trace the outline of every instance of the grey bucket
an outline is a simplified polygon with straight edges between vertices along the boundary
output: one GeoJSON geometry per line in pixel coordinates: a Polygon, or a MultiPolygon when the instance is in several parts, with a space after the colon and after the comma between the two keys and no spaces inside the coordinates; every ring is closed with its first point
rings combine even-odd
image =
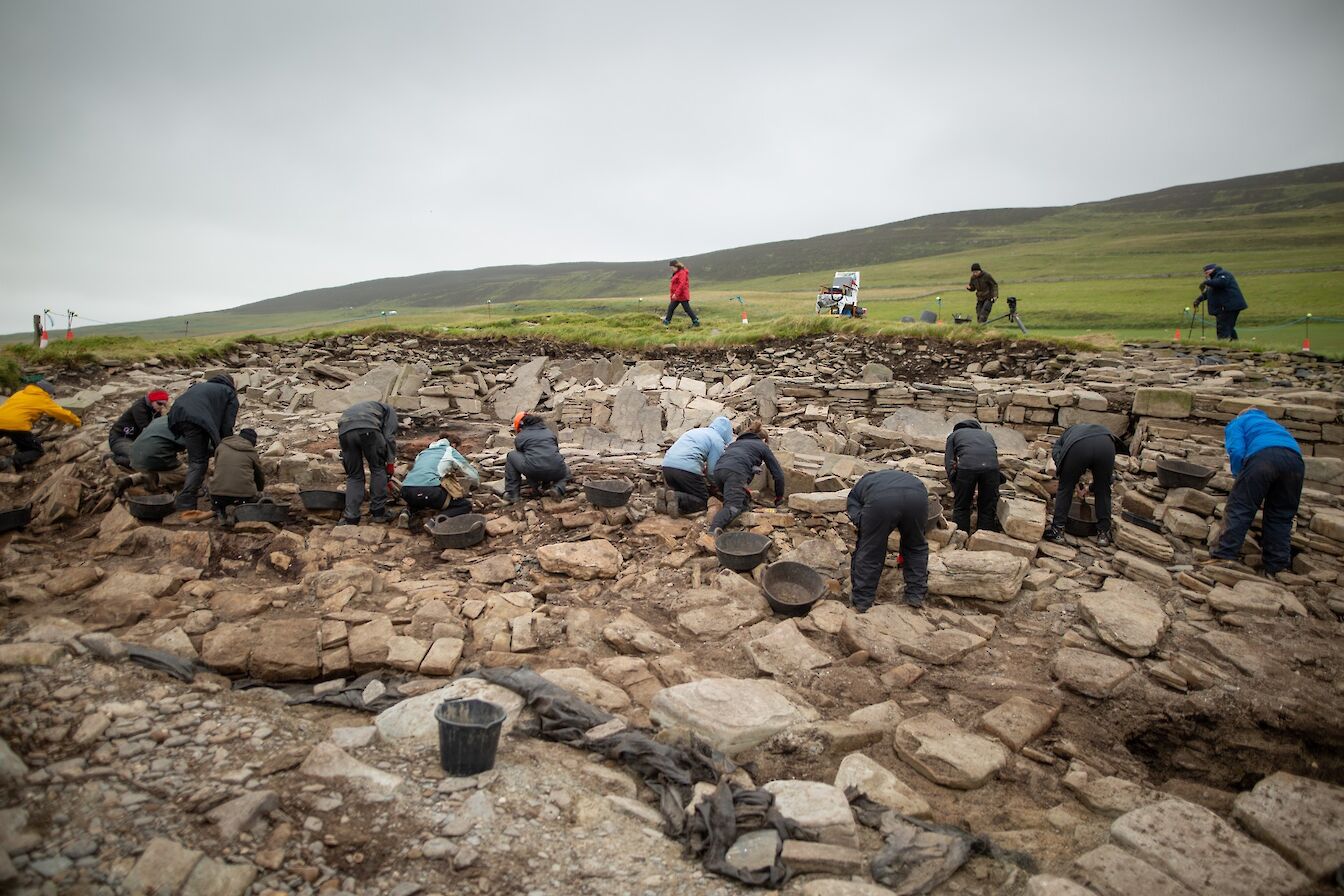
{"type": "Polygon", "coordinates": [[[444,700],[435,710],[435,718],[438,724],[440,763],[443,770],[448,776],[465,777],[480,774],[493,768],[501,730],[506,717],[506,711],[495,703],[477,699],[444,700]]]}

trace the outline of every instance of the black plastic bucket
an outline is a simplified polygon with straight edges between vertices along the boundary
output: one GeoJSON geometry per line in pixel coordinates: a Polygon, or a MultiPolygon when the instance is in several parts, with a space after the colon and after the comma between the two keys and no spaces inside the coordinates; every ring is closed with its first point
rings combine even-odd
{"type": "Polygon", "coordinates": [[[435,709],[435,718],[438,723],[440,763],[443,770],[448,776],[465,777],[480,774],[493,768],[501,730],[506,717],[506,711],[496,704],[478,699],[445,700],[435,709]]]}

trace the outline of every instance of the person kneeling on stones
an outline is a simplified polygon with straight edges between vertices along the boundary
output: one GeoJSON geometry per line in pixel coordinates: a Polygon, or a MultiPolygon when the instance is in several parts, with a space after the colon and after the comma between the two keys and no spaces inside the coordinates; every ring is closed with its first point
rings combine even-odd
{"type": "Polygon", "coordinates": [[[200,488],[205,482],[210,459],[215,449],[223,439],[232,436],[239,405],[234,380],[227,373],[211,377],[207,382],[194,384],[173,404],[167,415],[170,430],[186,444],[187,458],[187,469],[184,483],[176,498],[175,505],[176,510],[196,510],[200,488]]]}
{"type": "Polygon", "coordinates": [[[928,546],[925,533],[929,514],[928,490],[916,476],[899,470],[881,470],[864,475],[850,491],[847,502],[847,514],[857,531],[856,546],[851,559],[851,605],[860,615],[872,607],[888,551],[888,540],[892,531],[899,531],[905,603],[914,608],[923,607],[928,588],[928,546]]]}
{"type": "Polygon", "coordinates": [[[713,477],[723,497],[723,506],[711,520],[710,534],[716,536],[748,508],[752,500],[748,487],[763,463],[769,473],[775,491],[774,506],[778,507],[783,503],[785,494],[783,471],[769,446],[759,418],[751,418],[737,439],[725,447],[715,466],[713,477]]]}
{"type": "Polygon", "coordinates": [[[539,492],[544,491],[557,500],[564,498],[569,471],[558,446],[558,437],[539,416],[520,411],[513,419],[512,426],[515,436],[515,448],[506,455],[504,500],[509,503],[518,502],[524,479],[539,492]]]}
{"type": "Polygon", "coordinates": [[[1110,546],[1112,536],[1111,489],[1117,451],[1114,436],[1105,426],[1093,423],[1082,423],[1068,427],[1059,437],[1052,450],[1052,457],[1057,469],[1058,485],[1051,522],[1044,535],[1045,540],[1055,543],[1064,543],[1064,528],[1076,489],[1085,473],[1091,472],[1097,530],[1097,544],[1102,548],[1110,546]]]}
{"type": "Polygon", "coordinates": [[[0,458],[0,470],[12,468],[19,472],[34,463],[44,454],[44,449],[32,430],[35,423],[42,417],[50,417],[77,428],[81,426],[81,418],[54,401],[55,386],[44,379],[29,385],[9,396],[0,407],[0,438],[8,438],[16,447],[12,458],[0,458]]]}
{"type": "Polygon", "coordinates": [[[236,505],[255,501],[265,486],[265,480],[256,446],[257,434],[254,429],[244,428],[238,434],[225,438],[220,444],[215,455],[213,473],[209,481],[209,489],[213,511],[221,521],[225,521],[232,508],[236,505]]]}
{"type": "Polygon", "coordinates": [[[118,495],[134,484],[144,483],[156,489],[160,486],[162,474],[178,470],[182,464],[178,455],[186,449],[186,443],[173,433],[166,417],[159,417],[152,420],[131,446],[129,456],[131,469],[135,471],[135,475],[121,478],[116,485],[118,495]]]}
{"type": "Polygon", "coordinates": [[[445,432],[418,454],[410,471],[402,480],[401,495],[408,509],[398,516],[397,525],[410,528],[412,516],[419,512],[427,510],[449,516],[458,516],[471,512],[472,506],[468,496],[480,482],[478,472],[451,444],[450,435],[445,432]]]}
{"type": "Polygon", "coordinates": [[[997,446],[992,436],[982,428],[978,420],[968,419],[957,423],[945,443],[945,468],[954,493],[953,519],[957,528],[969,534],[971,530],[971,510],[973,498],[977,496],[977,529],[998,532],[1002,531],[997,515],[1000,486],[1000,474],[997,446]]]}
{"type": "Polygon", "coordinates": [[[131,404],[110,427],[108,441],[113,461],[118,465],[127,469],[132,468],[130,456],[131,449],[135,441],[152,421],[163,416],[169,408],[169,393],[161,389],[151,391],[131,404]]]}
{"type": "Polygon", "coordinates": [[[712,480],[719,458],[733,437],[732,424],[726,416],[718,416],[707,426],[690,430],[678,438],[665,455],[662,465],[662,476],[668,488],[656,491],[655,508],[672,516],[701,513],[707,510],[712,480]]]}
{"type": "Polygon", "coordinates": [[[1257,512],[1263,504],[1261,549],[1265,573],[1270,576],[1292,569],[1291,530],[1299,505],[1304,482],[1305,468],[1300,446],[1287,429],[1271,419],[1260,409],[1250,407],[1225,426],[1225,447],[1235,479],[1224,513],[1224,529],[1215,547],[1210,552],[1210,564],[1239,559],[1245,538],[1257,512]]]}
{"type": "Polygon", "coordinates": [[[370,400],[356,403],[343,413],[338,424],[338,433],[342,464],[347,480],[345,509],[338,525],[358,525],[365,492],[365,463],[369,470],[369,502],[372,521],[382,523],[392,522],[393,516],[385,510],[388,494],[388,481],[395,465],[398,422],[395,410],[384,402],[370,400]]]}

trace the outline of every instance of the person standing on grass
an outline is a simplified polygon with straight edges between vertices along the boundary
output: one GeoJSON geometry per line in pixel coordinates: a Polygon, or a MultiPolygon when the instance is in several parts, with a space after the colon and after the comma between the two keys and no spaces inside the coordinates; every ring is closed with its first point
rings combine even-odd
{"type": "Polygon", "coordinates": [[[365,492],[365,464],[369,470],[369,502],[372,521],[380,523],[392,522],[394,518],[386,509],[388,494],[388,481],[395,463],[398,422],[396,410],[384,402],[369,400],[353,404],[341,416],[337,427],[342,465],[347,478],[345,508],[338,525],[356,525],[360,522],[361,506],[365,492]]]}
{"type": "Polygon", "coordinates": [[[723,497],[723,506],[713,518],[710,525],[710,534],[716,536],[750,506],[751,498],[748,486],[763,464],[768,471],[774,487],[774,506],[778,507],[784,502],[785,488],[783,471],[777,459],[769,447],[760,419],[753,417],[747,421],[743,432],[730,444],[726,446],[715,467],[713,477],[723,497]]]}
{"type": "Polygon", "coordinates": [[[1271,577],[1291,569],[1291,532],[1303,489],[1305,467],[1299,444],[1288,431],[1256,407],[1242,412],[1225,426],[1225,447],[1235,479],[1224,513],[1224,528],[1216,546],[1211,550],[1209,563],[1215,564],[1238,560],[1247,532],[1263,503],[1261,550],[1265,573],[1271,577]]]}
{"type": "Polygon", "coordinates": [[[971,531],[971,512],[973,500],[978,494],[977,509],[977,529],[997,532],[1002,531],[997,515],[1000,487],[1000,470],[996,444],[992,435],[985,431],[977,420],[967,419],[956,423],[945,444],[945,468],[954,493],[953,519],[957,527],[969,535],[971,531]]]}
{"type": "Polygon", "coordinates": [[[983,270],[979,263],[972,263],[970,279],[966,289],[975,293],[976,297],[976,318],[978,323],[987,323],[991,314],[993,305],[998,296],[998,283],[989,272],[983,270]]]}
{"type": "Polygon", "coordinates": [[[691,327],[700,327],[700,321],[690,303],[689,272],[679,260],[671,260],[668,265],[674,269],[670,279],[670,299],[667,311],[662,321],[665,326],[669,326],[674,313],[679,305],[683,308],[691,320],[691,327]]]}
{"type": "Polygon", "coordinates": [[[1234,276],[1219,265],[1210,263],[1203,268],[1204,279],[1200,286],[1200,296],[1195,300],[1194,307],[1198,308],[1201,302],[1208,301],[1208,311],[1215,316],[1217,339],[1222,340],[1237,341],[1236,322],[1241,311],[1246,310],[1248,305],[1234,276]]]}
{"type": "Polygon", "coordinates": [[[33,425],[42,417],[49,417],[77,428],[81,426],[81,419],[76,414],[54,402],[55,386],[45,378],[14,393],[0,405],[0,438],[6,438],[14,443],[15,451],[12,458],[0,458],[0,470],[13,469],[20,472],[43,456],[44,450],[40,442],[32,433],[33,425]]]}
{"type": "Polygon", "coordinates": [[[709,426],[692,429],[680,436],[666,453],[662,465],[662,475],[667,488],[657,490],[655,497],[655,508],[674,517],[703,512],[707,509],[712,479],[718,460],[733,437],[732,424],[726,416],[713,418],[709,426]]]}
{"type": "Polygon", "coordinates": [[[217,446],[226,438],[232,436],[239,407],[235,384],[231,376],[220,373],[203,383],[192,385],[170,408],[167,418],[171,432],[185,442],[187,453],[187,469],[184,483],[175,500],[176,511],[196,509],[200,489],[204,484],[210,460],[217,446]]]}
{"type": "Polygon", "coordinates": [[[908,607],[919,608],[923,606],[928,591],[928,546],[926,535],[929,506],[927,489],[915,475],[899,470],[882,470],[865,474],[850,491],[847,500],[847,514],[857,531],[856,546],[851,558],[851,605],[857,613],[864,614],[873,606],[888,550],[888,540],[892,531],[899,531],[902,571],[905,585],[903,598],[908,607]]]}

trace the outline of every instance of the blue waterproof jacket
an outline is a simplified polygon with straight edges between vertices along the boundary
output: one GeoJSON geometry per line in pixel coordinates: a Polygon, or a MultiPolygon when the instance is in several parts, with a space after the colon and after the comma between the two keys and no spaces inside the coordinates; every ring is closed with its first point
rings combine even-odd
{"type": "Polygon", "coordinates": [[[1208,312],[1216,316],[1223,312],[1247,310],[1248,305],[1234,276],[1221,267],[1215,266],[1201,285],[1201,291],[1208,304],[1208,312]]]}
{"type": "Polygon", "coordinates": [[[455,468],[461,471],[475,484],[479,484],[479,474],[471,464],[444,438],[433,442],[418,454],[411,469],[403,480],[403,486],[422,487],[439,485],[441,479],[455,468]]]}
{"type": "Polygon", "coordinates": [[[1246,461],[1254,454],[1264,449],[1274,447],[1285,447],[1301,454],[1300,446],[1286,428],[1271,419],[1260,409],[1252,408],[1245,411],[1228,423],[1225,429],[1225,448],[1230,460],[1231,470],[1234,475],[1239,474],[1246,461]]]}
{"type": "Polygon", "coordinates": [[[712,474],[725,446],[733,439],[732,424],[726,416],[715,417],[708,426],[690,430],[677,439],[664,458],[661,466],[698,474],[712,474]]]}

